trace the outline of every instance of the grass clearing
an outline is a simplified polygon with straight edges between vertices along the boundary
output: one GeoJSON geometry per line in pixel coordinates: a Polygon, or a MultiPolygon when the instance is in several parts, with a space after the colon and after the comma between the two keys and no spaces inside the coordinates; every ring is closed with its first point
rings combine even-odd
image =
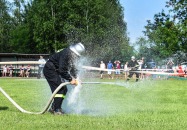
{"type": "MultiPolygon", "coordinates": [[[[56,116],[52,115],[48,112],[42,115],[31,115],[22,113],[13,106],[4,95],[0,93],[0,129],[5,130],[31,130],[35,129],[39,130],[63,129],[73,130],[78,129],[82,130],[99,129],[106,130],[110,129],[119,130],[149,130],[151,129],[158,130],[162,129],[167,130],[183,130],[187,128],[187,80],[147,80],[136,83],[132,82],[126,83],[121,80],[113,80],[112,82],[117,84],[111,84],[83,85],[80,94],[77,98],[77,103],[72,106],[65,107],[66,110],[71,109],[68,115],[60,116],[56,116]]],[[[35,79],[22,79],[0,78],[0,85],[20,106],[29,111],[41,111],[47,102],[51,93],[47,83],[44,79],[39,80],[35,79]]],[[[109,79],[96,79],[93,81],[109,82],[109,79]]],[[[62,105],[66,106],[68,101],[67,101],[62,105]]]]}

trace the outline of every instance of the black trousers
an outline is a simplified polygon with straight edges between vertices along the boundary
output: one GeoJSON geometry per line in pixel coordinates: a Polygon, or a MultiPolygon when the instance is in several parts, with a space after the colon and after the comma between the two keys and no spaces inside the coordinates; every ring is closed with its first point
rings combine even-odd
{"type": "MultiPolygon", "coordinates": [[[[43,72],[46,79],[51,89],[52,93],[56,90],[56,89],[61,83],[65,82],[61,77],[57,71],[56,70],[54,65],[48,61],[45,65],[43,69],[43,72]]],[[[61,109],[61,107],[65,94],[66,96],[67,90],[67,86],[65,86],[61,88],[57,93],[58,96],[55,96],[53,103],[53,106],[51,106],[55,108],[53,109],[61,109]],[[60,94],[62,96],[59,96],[60,94]]]]}
{"type": "Polygon", "coordinates": [[[139,77],[139,73],[134,72],[130,71],[129,72],[129,76],[128,74],[127,80],[131,80],[130,79],[133,75],[134,73],[136,76],[136,81],[138,81],[139,77]]]}

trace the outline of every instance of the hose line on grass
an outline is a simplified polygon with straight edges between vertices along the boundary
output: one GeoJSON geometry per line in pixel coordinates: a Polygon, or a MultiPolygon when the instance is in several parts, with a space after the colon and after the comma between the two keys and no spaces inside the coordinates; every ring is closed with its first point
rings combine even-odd
{"type": "Polygon", "coordinates": [[[3,93],[6,98],[8,98],[9,101],[19,110],[23,113],[32,114],[44,114],[46,112],[50,105],[54,97],[59,90],[63,87],[71,83],[69,82],[64,82],[66,83],[61,83],[53,93],[49,100],[47,104],[41,112],[31,112],[24,109],[17,104],[4,90],[0,87],[0,91],[3,93]]]}
{"type": "MultiPolygon", "coordinates": [[[[23,113],[30,114],[44,114],[48,109],[54,97],[59,90],[63,87],[71,83],[69,82],[64,82],[66,83],[61,83],[53,93],[50,98],[49,101],[48,101],[46,106],[44,107],[43,111],[39,112],[31,112],[24,109],[15,102],[0,86],[0,90],[4,95],[17,109],[23,113]]],[[[83,82],[80,84],[108,84],[117,85],[121,86],[120,85],[115,83],[109,82],[83,82]]]]}

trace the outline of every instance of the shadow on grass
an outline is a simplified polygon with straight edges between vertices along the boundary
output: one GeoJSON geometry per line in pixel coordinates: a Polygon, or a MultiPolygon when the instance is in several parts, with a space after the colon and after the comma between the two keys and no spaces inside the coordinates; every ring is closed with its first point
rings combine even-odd
{"type": "Polygon", "coordinates": [[[7,110],[9,108],[7,107],[1,107],[0,105],[0,110],[7,110]]]}

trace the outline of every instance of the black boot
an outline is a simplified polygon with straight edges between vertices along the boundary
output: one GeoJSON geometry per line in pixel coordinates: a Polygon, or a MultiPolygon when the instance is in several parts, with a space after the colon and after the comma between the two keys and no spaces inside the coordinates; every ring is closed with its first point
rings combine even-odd
{"type": "Polygon", "coordinates": [[[54,111],[54,115],[61,115],[65,114],[62,109],[57,109],[54,111]]]}
{"type": "Polygon", "coordinates": [[[52,105],[51,110],[52,112],[51,113],[55,115],[60,115],[64,114],[64,113],[61,108],[62,103],[63,99],[62,97],[56,97],[55,96],[54,101],[52,105]]]}

